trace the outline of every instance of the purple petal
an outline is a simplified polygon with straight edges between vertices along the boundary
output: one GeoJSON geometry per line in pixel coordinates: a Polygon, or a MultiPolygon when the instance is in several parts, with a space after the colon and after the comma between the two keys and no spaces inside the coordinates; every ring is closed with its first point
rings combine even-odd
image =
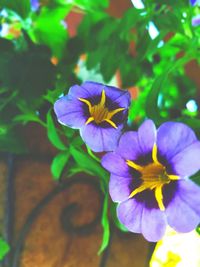
{"type": "Polygon", "coordinates": [[[197,139],[193,130],[186,125],[182,123],[172,122],[167,122],[162,124],[159,128],[157,132],[157,143],[158,149],[161,155],[165,157],[166,160],[169,160],[188,146],[190,145],[197,140],[197,139]]]}
{"type": "Polygon", "coordinates": [[[187,203],[183,201],[181,191],[179,194],[177,191],[177,193],[168,205],[166,209],[166,212],[168,224],[178,232],[189,232],[196,228],[196,227],[200,221],[200,217],[197,214],[187,203]]]}
{"type": "Polygon", "coordinates": [[[149,153],[152,151],[154,143],[155,143],[156,139],[156,128],[152,120],[145,120],[142,125],[139,127],[138,132],[138,138],[141,149],[144,155],[149,153]]]}
{"type": "Polygon", "coordinates": [[[190,176],[196,173],[200,168],[200,142],[198,141],[195,142],[183,150],[179,153],[174,156],[170,161],[170,163],[173,167],[173,171],[178,175],[183,177],[188,176],[190,176]]]}
{"type": "Polygon", "coordinates": [[[190,180],[180,180],[179,182],[178,180],[179,188],[179,195],[182,200],[186,203],[187,203],[189,207],[191,207],[200,217],[200,186],[196,185],[195,183],[190,180]]]}
{"type": "Polygon", "coordinates": [[[137,132],[131,131],[127,132],[126,132],[120,137],[118,148],[116,149],[116,153],[117,153],[123,157],[124,159],[135,160],[139,157],[142,153],[139,143],[138,139],[138,135],[137,132]]]}
{"type": "Polygon", "coordinates": [[[166,227],[166,220],[165,213],[162,211],[158,209],[150,209],[144,208],[143,211],[142,216],[141,231],[144,236],[148,241],[152,242],[156,242],[161,239],[165,233],[166,227]]]}
{"type": "Polygon", "coordinates": [[[129,196],[132,191],[132,189],[133,179],[130,177],[123,177],[111,174],[110,180],[109,183],[109,192],[111,197],[114,202],[120,202],[128,199],[129,196]]]}
{"type": "Polygon", "coordinates": [[[196,3],[197,1],[198,3],[198,0],[190,0],[190,3],[193,7],[196,3]]]}
{"type": "Polygon", "coordinates": [[[74,99],[69,97],[70,96],[64,96],[56,101],[54,105],[54,110],[56,114],[58,120],[61,124],[66,125],[72,128],[81,128],[85,123],[87,119],[84,115],[84,114],[80,101],[74,99]]]}
{"type": "Polygon", "coordinates": [[[128,91],[126,90],[122,90],[116,87],[103,85],[104,84],[88,81],[81,85],[81,87],[82,87],[91,93],[91,95],[96,95],[94,94],[101,95],[103,89],[105,92],[106,96],[116,103],[121,107],[126,108],[130,105],[131,97],[128,91]]]}
{"type": "Polygon", "coordinates": [[[190,0],[190,4],[193,5],[195,4],[196,0],[190,0]]]}
{"type": "Polygon", "coordinates": [[[136,160],[137,159],[142,155],[148,154],[148,153],[152,151],[153,146],[155,142],[156,136],[156,129],[154,123],[150,120],[146,120],[139,128],[138,133],[133,131],[127,132],[122,135],[120,139],[118,148],[117,148],[116,152],[126,159],[132,160],[136,160]]]}
{"type": "Polygon", "coordinates": [[[117,129],[111,128],[103,128],[92,123],[85,125],[80,129],[80,134],[85,143],[95,152],[112,151],[115,149],[118,143],[119,138],[121,134],[122,125],[119,125],[117,129]]]}
{"type": "Polygon", "coordinates": [[[120,222],[130,231],[136,233],[141,233],[141,221],[143,210],[144,207],[142,203],[138,202],[133,198],[120,203],[117,208],[117,215],[120,222]]]}
{"type": "Polygon", "coordinates": [[[39,0],[31,0],[31,4],[32,10],[36,11],[39,7],[40,5],[40,4],[39,0]]]}
{"type": "Polygon", "coordinates": [[[88,89],[81,85],[82,86],[77,85],[73,85],[75,86],[72,86],[69,90],[68,94],[71,96],[76,99],[81,98],[86,98],[86,99],[94,95],[92,93],[94,92],[90,92],[88,89]]]}
{"type": "Polygon", "coordinates": [[[195,26],[193,27],[198,26],[200,25],[200,24],[200,14],[192,18],[192,26],[195,26]]]}
{"type": "Polygon", "coordinates": [[[129,177],[129,168],[125,161],[121,156],[114,152],[109,152],[111,153],[108,153],[103,157],[101,162],[103,167],[113,174],[121,176],[129,177]]]}

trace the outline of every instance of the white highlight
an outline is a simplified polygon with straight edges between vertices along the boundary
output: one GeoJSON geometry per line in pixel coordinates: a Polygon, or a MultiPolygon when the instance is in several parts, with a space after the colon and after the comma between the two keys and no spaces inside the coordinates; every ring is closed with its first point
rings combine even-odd
{"type": "Polygon", "coordinates": [[[140,0],[131,0],[132,3],[135,8],[139,9],[143,9],[145,7],[142,1],[140,0]]]}
{"type": "Polygon", "coordinates": [[[149,30],[149,34],[151,38],[151,39],[155,39],[159,34],[159,32],[157,28],[153,22],[151,20],[147,26],[148,32],[149,30]]]}
{"type": "Polygon", "coordinates": [[[190,100],[186,103],[186,107],[188,110],[188,111],[192,112],[196,112],[198,110],[198,106],[195,100],[192,99],[190,100]]]}
{"type": "Polygon", "coordinates": [[[5,23],[4,24],[3,22],[2,27],[0,31],[0,36],[2,37],[6,37],[8,35],[9,31],[9,24],[5,23]]]}
{"type": "Polygon", "coordinates": [[[185,12],[183,12],[183,17],[186,18],[187,17],[187,13],[185,12]]]}

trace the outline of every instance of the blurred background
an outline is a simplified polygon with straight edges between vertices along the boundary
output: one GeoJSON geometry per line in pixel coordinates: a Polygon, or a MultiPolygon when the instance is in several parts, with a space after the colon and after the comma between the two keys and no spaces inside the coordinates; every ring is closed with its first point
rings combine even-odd
{"type": "MultiPolygon", "coordinates": [[[[199,229],[187,235],[178,235],[171,232],[158,244],[149,243],[140,235],[127,232],[116,218],[116,207],[111,201],[108,195],[108,187],[109,175],[95,159],[94,155],[85,147],[77,131],[57,124],[52,104],[61,96],[67,93],[71,86],[89,80],[99,82],[130,90],[132,101],[126,129],[136,129],[145,118],[152,118],[157,126],[168,120],[181,121],[193,128],[199,138],[200,118],[199,114],[200,96],[200,69],[199,64],[200,46],[200,12],[199,1],[179,0],[143,0],[0,0],[0,185],[0,266],[11,267],[82,267],[89,266],[128,267],[163,266],[196,267],[200,266],[199,251],[200,247],[199,236],[199,229]]],[[[200,184],[200,176],[198,174],[191,179],[200,184]]]]}

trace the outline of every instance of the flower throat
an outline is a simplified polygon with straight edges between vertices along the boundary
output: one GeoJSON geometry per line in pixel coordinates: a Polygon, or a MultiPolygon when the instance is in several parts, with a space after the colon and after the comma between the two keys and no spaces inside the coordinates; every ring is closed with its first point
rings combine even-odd
{"type": "Polygon", "coordinates": [[[105,121],[111,125],[112,127],[117,128],[117,126],[113,121],[112,119],[114,115],[126,109],[124,108],[118,108],[109,112],[108,108],[105,106],[106,100],[105,90],[102,90],[101,99],[99,103],[95,105],[92,106],[92,105],[89,100],[82,98],[78,98],[79,100],[87,105],[89,110],[90,116],[85,123],[86,125],[93,121],[97,124],[99,124],[105,121]]]}
{"type": "Polygon", "coordinates": [[[132,192],[129,197],[130,198],[134,197],[137,194],[143,191],[148,189],[151,190],[155,190],[155,197],[157,202],[160,209],[161,210],[165,210],[165,207],[163,203],[163,196],[162,192],[163,186],[170,183],[171,181],[180,179],[179,178],[179,176],[168,174],[166,170],[166,167],[164,166],[158,161],[157,156],[157,147],[155,143],[152,150],[152,156],[153,162],[145,166],[141,166],[137,164],[130,160],[126,161],[127,165],[140,172],[141,176],[142,183],[139,187],[132,191],[132,192]]]}

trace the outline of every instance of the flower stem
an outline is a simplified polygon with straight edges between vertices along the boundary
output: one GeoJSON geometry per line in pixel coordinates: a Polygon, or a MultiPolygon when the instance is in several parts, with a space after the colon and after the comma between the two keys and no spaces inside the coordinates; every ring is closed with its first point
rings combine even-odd
{"type": "Polygon", "coordinates": [[[102,161],[97,157],[96,157],[90,148],[86,145],[87,151],[90,156],[95,160],[100,163],[102,161]]]}

